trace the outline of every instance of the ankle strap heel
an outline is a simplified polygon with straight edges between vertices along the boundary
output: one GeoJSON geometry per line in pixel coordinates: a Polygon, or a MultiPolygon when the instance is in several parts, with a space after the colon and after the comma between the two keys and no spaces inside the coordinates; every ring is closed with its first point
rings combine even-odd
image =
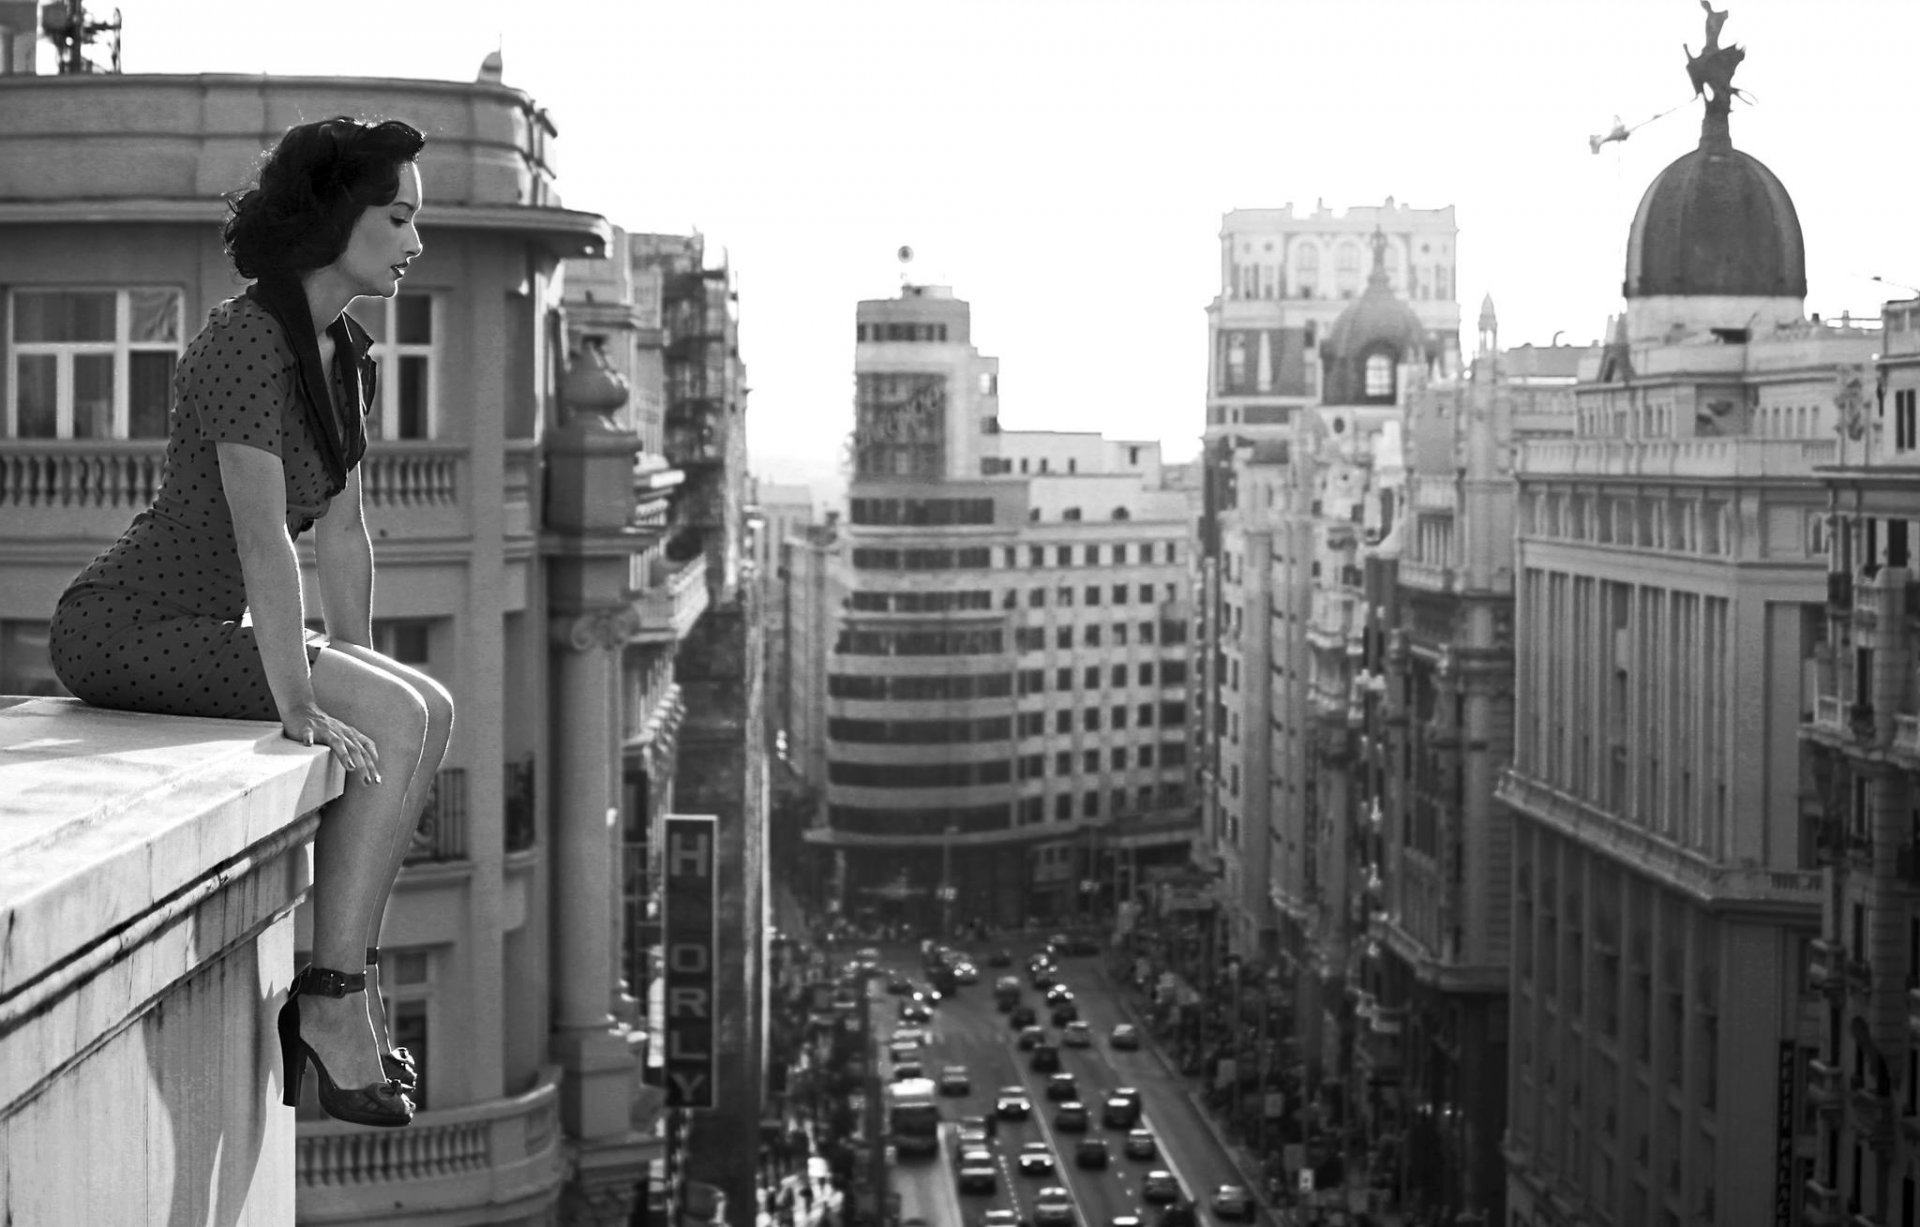
{"type": "Polygon", "coordinates": [[[330,969],[309,965],[296,975],[290,994],[301,993],[338,999],[354,993],[364,992],[366,987],[365,972],[349,974],[330,969]]]}

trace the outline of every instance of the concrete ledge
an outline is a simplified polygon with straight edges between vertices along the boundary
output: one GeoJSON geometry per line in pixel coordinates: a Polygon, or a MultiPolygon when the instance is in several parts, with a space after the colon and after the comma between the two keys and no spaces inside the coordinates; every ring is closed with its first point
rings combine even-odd
{"type": "Polygon", "coordinates": [[[281,1225],[292,1220],[295,1114],[282,1107],[271,1016],[293,970],[292,914],[310,882],[307,850],[322,803],[339,793],[344,778],[321,751],[291,745],[270,724],[173,718],[98,710],[71,700],[0,700],[0,1220],[11,1222],[204,1222],[281,1225]]]}

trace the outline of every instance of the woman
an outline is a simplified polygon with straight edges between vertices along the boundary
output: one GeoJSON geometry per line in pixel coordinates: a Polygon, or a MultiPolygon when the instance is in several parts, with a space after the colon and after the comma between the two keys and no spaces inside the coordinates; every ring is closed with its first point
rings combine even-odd
{"type": "Polygon", "coordinates": [[[238,273],[255,281],[246,294],[216,306],[175,370],[164,487],[113,547],[94,560],[64,592],[51,625],[51,662],[64,685],[89,704],[137,711],[280,722],[283,735],[305,745],[325,745],[348,773],[344,793],[325,809],[315,841],[312,964],[296,976],[279,1020],[289,1106],[296,1103],[308,1058],[318,1069],[321,1107],[336,1118],[378,1126],[410,1123],[415,1072],[409,1055],[388,1045],[377,983],[378,933],[385,905],[449,740],[452,700],[437,682],[371,649],[372,557],[357,468],[366,446],[364,410],[375,389],[370,337],[344,311],[360,295],[391,297],[422,247],[415,224],[422,197],[415,161],[425,138],[407,124],[337,118],[290,128],[268,158],[257,187],[231,199],[224,243],[238,273]],[[313,529],[326,634],[306,631],[295,537],[313,529]]]}

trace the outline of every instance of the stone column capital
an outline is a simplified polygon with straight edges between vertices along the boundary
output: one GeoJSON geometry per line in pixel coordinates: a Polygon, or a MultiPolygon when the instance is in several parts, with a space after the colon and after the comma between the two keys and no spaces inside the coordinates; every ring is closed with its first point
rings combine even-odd
{"type": "Polygon", "coordinates": [[[551,638],[557,644],[578,652],[618,649],[641,628],[640,614],[629,605],[624,606],[587,611],[568,618],[555,620],[551,625],[551,638]]]}

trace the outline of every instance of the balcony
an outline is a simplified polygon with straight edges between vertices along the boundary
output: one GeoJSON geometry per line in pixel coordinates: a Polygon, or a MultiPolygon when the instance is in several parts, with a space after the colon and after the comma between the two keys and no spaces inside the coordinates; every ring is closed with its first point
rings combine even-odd
{"type": "Polygon", "coordinates": [[[444,768],[437,774],[404,861],[407,865],[465,860],[468,810],[466,774],[464,768],[444,768]]]}
{"type": "Polygon", "coordinates": [[[710,602],[706,580],[707,562],[703,551],[678,564],[660,556],[653,559],[648,587],[633,604],[639,623],[630,638],[637,642],[664,643],[679,642],[689,634],[710,602]]]}
{"type": "Polygon", "coordinates": [[[308,886],[308,848],[322,804],[339,795],[344,777],[322,749],[295,746],[271,723],[175,718],[101,710],[61,699],[4,700],[0,704],[0,926],[9,936],[0,972],[0,1118],[7,1121],[11,1167],[4,1201],[16,1223],[281,1222],[294,1201],[295,1118],[277,1107],[279,1075],[270,1020],[294,966],[294,910],[308,886]]]}
{"type": "Polygon", "coordinates": [[[1402,585],[1424,591],[1443,594],[1454,592],[1458,586],[1454,569],[1447,565],[1407,559],[1403,557],[1398,566],[1397,579],[1402,585]]]}
{"type": "Polygon", "coordinates": [[[1846,1227],[1848,1214],[1838,1186],[1828,1186],[1815,1179],[1808,1179],[1805,1184],[1805,1196],[1802,1221],[1809,1227],[1846,1227]]]}
{"type": "Polygon", "coordinates": [[[1700,855],[1554,787],[1509,771],[1499,783],[1497,797],[1577,842],[1634,865],[1699,902],[1710,904],[1739,904],[1787,910],[1799,915],[1818,916],[1825,878],[1820,870],[1778,869],[1756,864],[1727,864],[1700,855]]]}
{"type": "Polygon", "coordinates": [[[1904,757],[1916,765],[1920,765],[1920,715],[1909,713],[1896,713],[1893,717],[1893,732],[1890,749],[1893,753],[1904,757]]]}
{"type": "Polygon", "coordinates": [[[1892,1146],[1896,1124],[1893,1100],[1889,1088],[1868,1079],[1856,1079],[1851,1086],[1854,1130],[1856,1137],[1877,1148],[1892,1146]]]}
{"type": "Polygon", "coordinates": [[[163,479],[165,440],[56,440],[0,439],[0,516],[9,538],[76,538],[109,542],[117,538],[135,513],[149,506],[163,479]]]}
{"type": "Polygon", "coordinates": [[[1816,697],[1815,706],[1814,724],[1816,728],[1838,735],[1845,735],[1848,727],[1844,700],[1840,696],[1830,695],[1821,695],[1816,697]]]}
{"type": "Polygon", "coordinates": [[[469,485],[466,444],[431,441],[372,441],[359,470],[367,517],[375,539],[465,537],[470,531],[463,490],[469,485]]]}
{"type": "Polygon", "coordinates": [[[503,504],[506,512],[503,536],[522,538],[531,536],[535,530],[534,475],[537,465],[537,443],[532,440],[510,439],[505,442],[503,481],[503,504]]]}
{"type": "Polygon", "coordinates": [[[536,1206],[557,1196],[564,1169],[558,1114],[558,1070],[544,1069],[534,1087],[523,1094],[457,1108],[421,1111],[406,1129],[375,1131],[327,1119],[300,1121],[296,1155],[297,1195],[302,1222],[357,1222],[416,1213],[438,1219],[522,1204],[536,1206]]]}
{"type": "Polygon", "coordinates": [[[1829,1117],[1836,1117],[1842,1109],[1845,1099],[1845,1085],[1839,1068],[1815,1058],[1809,1060],[1807,1066],[1807,1098],[1817,1111],[1829,1117]]]}

